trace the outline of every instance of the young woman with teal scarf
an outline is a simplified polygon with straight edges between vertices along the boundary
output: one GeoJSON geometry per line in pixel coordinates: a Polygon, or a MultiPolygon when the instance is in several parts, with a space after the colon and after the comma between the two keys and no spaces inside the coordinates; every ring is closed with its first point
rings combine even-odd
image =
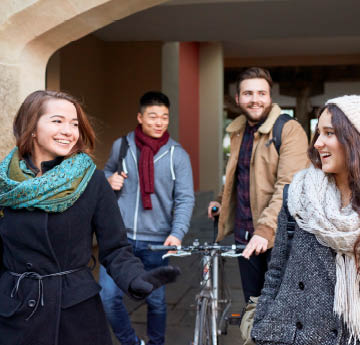
{"type": "Polygon", "coordinates": [[[126,234],[115,196],[102,171],[97,170],[90,155],[94,148],[95,134],[79,102],[68,94],[49,91],[36,91],[29,95],[22,104],[15,118],[13,128],[17,145],[0,164],[0,345],[89,345],[108,345],[112,343],[99,295],[100,287],[95,281],[87,265],[91,257],[92,239],[95,233],[99,247],[99,259],[121,289],[134,298],[144,298],[154,289],[175,279],[179,272],[177,268],[169,266],[146,272],[141,263],[132,253],[131,247],[127,241],[126,234]]]}

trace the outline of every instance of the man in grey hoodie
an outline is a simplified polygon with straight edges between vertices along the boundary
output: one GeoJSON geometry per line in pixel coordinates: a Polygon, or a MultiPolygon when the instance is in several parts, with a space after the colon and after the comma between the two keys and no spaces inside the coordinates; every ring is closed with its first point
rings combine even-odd
{"type": "MultiPolygon", "coordinates": [[[[132,243],[134,254],[140,258],[147,270],[167,264],[167,260],[162,259],[163,252],[153,252],[148,249],[148,244],[180,245],[184,236],[188,230],[194,204],[194,197],[192,171],[189,157],[181,145],[169,137],[168,131],[170,102],[167,96],[160,92],[149,91],[140,98],[140,110],[137,116],[139,124],[134,131],[114,142],[109,159],[105,166],[104,171],[112,188],[118,195],[118,203],[127,231],[128,240],[132,243]],[[126,140],[125,150],[126,154],[120,163],[119,158],[120,149],[124,140],[126,140]]],[[[123,293],[114,283],[103,267],[100,267],[100,284],[103,288],[100,293],[107,316],[116,336],[123,345],[141,345],[146,343],[137,337],[131,323],[126,309],[122,301],[123,293]]],[[[165,288],[161,287],[153,292],[146,300],[148,306],[147,323],[148,345],[164,345],[166,322],[166,311],[165,288]]]]}

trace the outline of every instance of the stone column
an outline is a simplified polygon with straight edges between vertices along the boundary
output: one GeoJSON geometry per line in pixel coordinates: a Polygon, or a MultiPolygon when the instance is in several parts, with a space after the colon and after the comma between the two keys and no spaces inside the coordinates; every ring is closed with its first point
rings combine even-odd
{"type": "Polygon", "coordinates": [[[222,183],[223,161],[222,135],[223,119],[223,99],[224,95],[223,86],[223,77],[224,73],[223,60],[223,52],[221,43],[201,43],[199,60],[200,70],[200,191],[213,191],[217,194],[221,189],[222,183]]]}

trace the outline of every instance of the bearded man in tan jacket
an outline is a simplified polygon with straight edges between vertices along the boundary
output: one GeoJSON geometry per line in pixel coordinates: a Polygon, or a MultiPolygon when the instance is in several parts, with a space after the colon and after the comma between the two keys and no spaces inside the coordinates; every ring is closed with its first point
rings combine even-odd
{"type": "Polygon", "coordinates": [[[223,192],[219,202],[215,201],[210,202],[208,212],[210,219],[215,215],[211,211],[213,206],[218,206],[220,215],[219,220],[219,232],[217,241],[221,241],[226,236],[234,232],[236,243],[247,244],[242,257],[239,258],[239,266],[245,300],[248,301],[250,296],[259,296],[263,285],[277,226],[277,217],[282,204],[282,193],[284,185],[290,183],[294,174],[308,165],[307,154],[308,140],[305,132],[299,123],[294,120],[288,121],[283,125],[279,153],[273,143],[273,127],[281,112],[280,106],[272,102],[271,95],[272,80],[269,72],[263,68],[252,67],[241,73],[237,82],[237,88],[236,101],[242,112],[226,129],[231,139],[231,151],[226,170],[226,180],[223,192]]]}

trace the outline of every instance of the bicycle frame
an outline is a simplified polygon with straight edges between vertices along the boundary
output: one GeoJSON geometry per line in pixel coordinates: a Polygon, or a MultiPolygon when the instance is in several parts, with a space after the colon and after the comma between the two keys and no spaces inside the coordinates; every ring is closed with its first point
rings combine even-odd
{"type": "MultiPolygon", "coordinates": [[[[196,297],[197,305],[193,345],[218,345],[218,336],[221,332],[219,328],[223,314],[219,317],[219,264],[220,256],[236,257],[242,255],[235,250],[244,249],[243,245],[221,246],[217,244],[209,245],[206,243],[201,247],[196,239],[192,246],[185,247],[179,246],[149,246],[149,249],[156,250],[168,250],[172,251],[177,250],[177,253],[172,252],[164,255],[163,258],[171,256],[181,257],[190,255],[194,253],[200,253],[202,256],[202,267],[202,276],[200,284],[201,288],[200,292],[196,297]],[[211,335],[211,340],[205,344],[201,343],[200,335],[201,331],[201,319],[204,315],[204,311],[201,312],[201,309],[210,306],[210,311],[211,321],[209,326],[211,335]]],[[[226,300],[225,302],[229,303],[231,302],[226,300]]]]}
{"type": "Polygon", "coordinates": [[[211,304],[211,317],[211,333],[212,341],[213,345],[217,345],[217,327],[218,305],[218,257],[215,251],[212,251],[211,255],[204,255],[202,258],[202,280],[199,284],[204,287],[201,289],[200,294],[196,296],[197,302],[197,310],[195,323],[194,336],[194,340],[193,345],[203,345],[199,343],[200,314],[201,303],[203,298],[208,298],[211,304]]]}

